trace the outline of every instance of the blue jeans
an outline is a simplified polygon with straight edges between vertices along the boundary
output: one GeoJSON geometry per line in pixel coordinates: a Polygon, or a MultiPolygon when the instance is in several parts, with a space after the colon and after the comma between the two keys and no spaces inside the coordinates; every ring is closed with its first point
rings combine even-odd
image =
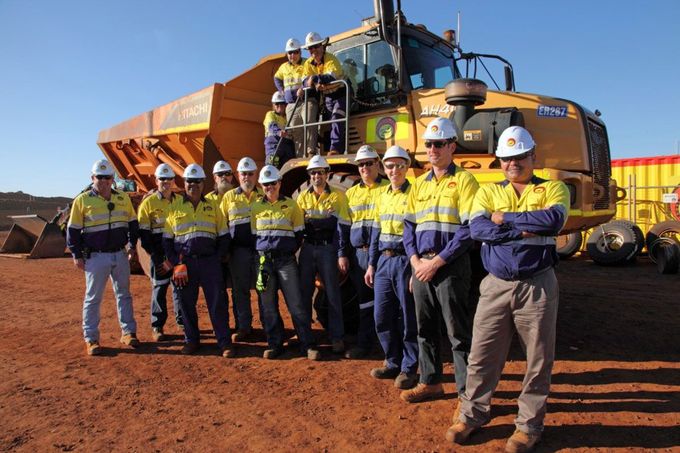
{"type": "MultiPolygon", "coordinates": [[[[257,277],[258,255],[254,248],[242,247],[234,247],[231,254],[230,263],[230,268],[232,287],[232,300],[234,312],[236,328],[248,330],[252,327],[252,311],[250,298],[251,290],[254,286],[257,277]]],[[[258,293],[258,305],[260,309],[260,320],[263,325],[261,298],[258,293]]]]}
{"type": "Polygon", "coordinates": [[[344,334],[344,328],[341,293],[340,291],[337,249],[333,244],[319,245],[303,244],[299,257],[301,290],[303,303],[311,315],[312,305],[312,299],[315,289],[315,278],[318,271],[326,293],[328,304],[328,334],[331,341],[343,340],[344,334]]]}
{"type": "MultiPolygon", "coordinates": [[[[167,291],[171,284],[171,272],[159,278],[157,274],[161,265],[156,265],[152,259],[150,265],[150,270],[152,287],[151,306],[151,326],[155,328],[162,328],[165,326],[168,316],[166,295],[167,291]]],[[[179,297],[176,288],[172,284],[172,292],[173,308],[175,316],[175,320],[178,326],[182,326],[183,322],[180,308],[179,297]]]]}
{"type": "Polygon", "coordinates": [[[189,281],[187,285],[179,289],[180,303],[185,329],[185,342],[200,343],[200,333],[198,325],[198,317],[196,308],[199,288],[200,286],[203,290],[213,330],[217,339],[218,346],[221,348],[231,344],[229,325],[229,316],[219,256],[216,254],[197,258],[185,257],[184,262],[187,266],[189,281]]]}
{"type": "Polygon", "coordinates": [[[269,277],[266,289],[260,293],[261,298],[265,332],[267,336],[267,340],[269,348],[281,348],[283,343],[284,326],[279,312],[277,292],[280,288],[282,292],[300,342],[300,346],[303,353],[309,348],[315,345],[315,340],[311,328],[311,313],[303,303],[301,298],[298,266],[293,255],[290,256],[268,259],[264,265],[265,272],[269,273],[269,277]]]}
{"type": "Polygon", "coordinates": [[[123,334],[136,333],[136,323],[134,317],[132,299],[129,289],[129,283],[130,269],[127,254],[123,251],[112,253],[93,253],[85,262],[86,291],[83,306],[83,327],[84,339],[89,342],[98,341],[100,334],[99,329],[101,300],[105,289],[107,280],[111,279],[116,300],[118,319],[123,334]]]}
{"type": "Polygon", "coordinates": [[[357,335],[357,346],[364,349],[371,349],[375,336],[374,311],[374,290],[365,284],[364,276],[368,266],[368,249],[351,249],[355,252],[350,257],[350,272],[349,276],[358,295],[359,309],[359,325],[357,335]]]}
{"type": "Polygon", "coordinates": [[[408,258],[404,255],[389,257],[381,254],[374,277],[375,303],[375,324],[378,337],[386,357],[386,367],[391,368],[399,368],[402,372],[411,373],[416,373],[418,368],[418,350],[417,325],[414,300],[408,288],[411,272],[411,268],[408,258]]]}

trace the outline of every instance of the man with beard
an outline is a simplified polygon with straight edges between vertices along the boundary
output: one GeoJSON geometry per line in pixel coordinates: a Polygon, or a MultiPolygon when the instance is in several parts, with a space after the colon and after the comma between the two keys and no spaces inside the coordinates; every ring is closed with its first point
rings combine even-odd
{"type": "Polygon", "coordinates": [[[216,162],[213,168],[214,190],[208,193],[205,197],[219,205],[225,193],[235,187],[233,172],[231,167],[228,162],[221,160],[216,162]]]}

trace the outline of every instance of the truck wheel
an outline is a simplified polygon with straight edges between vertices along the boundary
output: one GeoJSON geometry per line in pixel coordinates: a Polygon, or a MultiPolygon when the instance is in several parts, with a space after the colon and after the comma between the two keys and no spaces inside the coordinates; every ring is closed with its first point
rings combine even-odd
{"type": "Polygon", "coordinates": [[[653,247],[653,253],[656,263],[658,272],[661,274],[674,274],[678,273],[680,265],[680,242],[674,238],[661,238],[656,241],[653,247]]]}
{"type": "Polygon", "coordinates": [[[630,221],[620,219],[622,220],[615,220],[610,222],[609,224],[623,225],[628,227],[632,229],[634,233],[637,247],[637,254],[641,253],[645,245],[645,238],[644,234],[641,229],[638,225],[630,221]]]}
{"type": "MultiPolygon", "coordinates": [[[[344,329],[346,334],[356,334],[359,326],[359,308],[358,291],[354,289],[351,279],[347,278],[341,284],[340,289],[342,301],[344,329]]],[[[325,329],[328,329],[328,302],[325,291],[320,287],[318,287],[314,297],[313,304],[318,320],[325,329]]]]}
{"type": "Polygon", "coordinates": [[[656,262],[656,257],[654,251],[655,243],[662,238],[673,238],[678,241],[680,241],[680,221],[671,220],[658,223],[651,228],[647,234],[646,239],[647,250],[652,261],[656,262]]]}
{"type": "Polygon", "coordinates": [[[577,232],[573,232],[565,235],[561,235],[556,238],[557,253],[561,259],[567,259],[574,255],[578,251],[579,251],[583,243],[583,237],[581,231],[577,232]]]}
{"type": "Polygon", "coordinates": [[[603,265],[616,265],[625,264],[633,261],[638,251],[638,247],[634,230],[628,225],[614,222],[602,225],[595,228],[588,239],[587,244],[587,250],[591,258],[596,264],[603,265]]]}

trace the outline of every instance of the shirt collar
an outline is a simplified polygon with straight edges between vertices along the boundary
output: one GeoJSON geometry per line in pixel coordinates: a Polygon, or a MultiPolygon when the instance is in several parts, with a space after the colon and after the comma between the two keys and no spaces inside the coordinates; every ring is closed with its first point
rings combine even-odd
{"type": "MultiPolygon", "coordinates": [[[[327,182],[324,188],[324,192],[328,194],[332,193],[330,187],[327,182]]],[[[310,185],[309,189],[308,187],[308,192],[311,193],[315,192],[314,191],[314,187],[310,185]]]]}
{"type": "MultiPolygon", "coordinates": [[[[373,185],[378,185],[382,182],[383,178],[382,175],[378,174],[377,178],[374,180],[373,185]]],[[[368,187],[363,181],[361,179],[359,185],[362,187],[368,187]]]]}
{"type": "MultiPolygon", "coordinates": [[[[186,192],[185,191],[182,195],[184,203],[185,202],[191,202],[191,200],[186,192]]],[[[205,202],[207,201],[204,195],[202,194],[199,202],[205,202]]]]}
{"type": "MultiPolygon", "coordinates": [[[[529,184],[536,185],[538,185],[545,181],[535,175],[532,175],[531,180],[530,178],[529,184]]],[[[508,186],[507,185],[511,183],[506,179],[499,183],[502,187],[508,186]]]]}
{"type": "MultiPolygon", "coordinates": [[[[410,184],[409,180],[408,179],[399,187],[399,191],[402,193],[405,193],[408,188],[410,184]]],[[[388,187],[387,191],[390,192],[394,191],[392,189],[391,183],[388,187]]]]}
{"type": "MultiPolygon", "coordinates": [[[[452,162],[447,168],[445,175],[455,176],[456,171],[457,169],[456,165],[452,162]]],[[[434,171],[432,168],[426,178],[427,181],[431,181],[434,177],[434,171]]]]}

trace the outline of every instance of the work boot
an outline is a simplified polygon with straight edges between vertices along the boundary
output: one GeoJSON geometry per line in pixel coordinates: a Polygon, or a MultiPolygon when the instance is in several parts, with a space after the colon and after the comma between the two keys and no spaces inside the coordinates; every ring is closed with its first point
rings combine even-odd
{"type": "Polygon", "coordinates": [[[405,390],[401,392],[400,397],[403,401],[410,403],[415,403],[438,398],[444,396],[444,391],[441,384],[429,384],[419,383],[416,387],[409,390],[405,390]]]}
{"type": "Polygon", "coordinates": [[[97,341],[87,341],[86,344],[86,350],[88,355],[93,356],[99,355],[102,354],[103,350],[97,341]]]}
{"type": "Polygon", "coordinates": [[[418,382],[418,375],[415,373],[410,373],[402,372],[395,378],[394,385],[396,388],[404,390],[413,388],[418,382]]]}
{"type": "Polygon", "coordinates": [[[263,356],[264,359],[271,360],[276,358],[280,356],[283,352],[283,348],[281,347],[276,347],[274,348],[269,348],[264,351],[263,356]]]}
{"type": "Polygon", "coordinates": [[[123,334],[121,337],[120,341],[122,344],[130,346],[134,348],[140,346],[140,342],[137,338],[135,333],[129,333],[127,334],[123,334]]]}
{"type": "Polygon", "coordinates": [[[352,348],[345,353],[345,358],[350,359],[360,359],[364,358],[369,354],[369,350],[365,348],[362,348],[357,346],[357,347],[352,348]]]}
{"type": "Polygon", "coordinates": [[[448,441],[458,444],[464,444],[468,439],[472,433],[478,429],[478,427],[467,424],[461,421],[457,421],[451,426],[447,430],[445,436],[448,441]]]}
{"type": "Polygon", "coordinates": [[[462,402],[460,398],[460,396],[457,400],[457,405],[454,411],[454,413],[452,417],[452,423],[454,424],[458,422],[459,421],[461,406],[462,402]]]}
{"type": "Polygon", "coordinates": [[[239,329],[233,334],[232,335],[232,341],[235,342],[240,342],[244,341],[250,336],[252,332],[252,328],[248,328],[246,329],[239,329]]]}
{"type": "Polygon", "coordinates": [[[315,348],[308,348],[306,352],[307,358],[312,361],[318,361],[321,359],[321,355],[319,350],[315,348]]]}
{"type": "Polygon", "coordinates": [[[163,331],[163,329],[159,327],[153,327],[152,330],[152,338],[157,342],[163,341],[167,340],[167,338],[163,331]]]}
{"type": "Polygon", "coordinates": [[[506,444],[505,451],[509,453],[524,453],[533,451],[536,445],[541,440],[541,433],[528,434],[518,429],[516,429],[513,435],[508,440],[506,444]]]}
{"type": "Polygon", "coordinates": [[[345,350],[345,346],[343,340],[337,340],[332,342],[332,352],[336,354],[342,354],[345,350]]]}
{"type": "Polygon", "coordinates": [[[369,372],[371,376],[377,379],[395,379],[400,373],[400,368],[392,368],[385,366],[384,367],[374,368],[369,372]]]}
{"type": "Polygon", "coordinates": [[[185,355],[191,355],[198,351],[200,347],[200,344],[196,342],[186,342],[182,348],[181,353],[185,355]]]}
{"type": "Polygon", "coordinates": [[[229,344],[228,344],[221,348],[221,353],[222,357],[227,358],[232,358],[236,357],[236,349],[235,345],[233,343],[229,344]]]}

